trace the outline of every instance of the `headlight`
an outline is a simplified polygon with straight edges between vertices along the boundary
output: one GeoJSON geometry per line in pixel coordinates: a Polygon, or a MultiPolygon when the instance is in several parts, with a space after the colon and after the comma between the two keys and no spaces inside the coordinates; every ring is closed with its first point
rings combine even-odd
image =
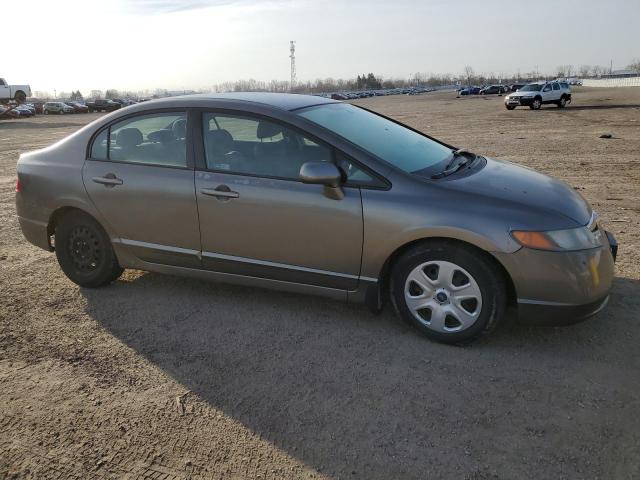
{"type": "Polygon", "coordinates": [[[584,227],[562,230],[537,232],[539,231],[512,231],[511,233],[514,239],[523,246],[534,249],[556,251],[572,251],[589,249],[599,247],[601,244],[602,231],[598,228],[592,230],[586,226],[584,227]]]}

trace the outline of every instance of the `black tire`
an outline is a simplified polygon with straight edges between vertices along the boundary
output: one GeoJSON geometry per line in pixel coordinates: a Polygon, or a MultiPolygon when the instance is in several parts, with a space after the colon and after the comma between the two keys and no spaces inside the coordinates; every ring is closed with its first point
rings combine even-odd
{"type": "Polygon", "coordinates": [[[487,254],[470,246],[456,242],[437,240],[419,244],[403,254],[393,266],[390,273],[390,295],[395,308],[400,317],[430,339],[447,344],[456,344],[467,343],[493,330],[504,317],[507,303],[507,291],[503,275],[487,254]],[[441,261],[452,263],[469,273],[476,283],[482,296],[480,310],[474,323],[462,330],[447,332],[435,331],[417,319],[407,305],[405,298],[405,287],[408,275],[424,262],[441,261]]]}
{"type": "Polygon", "coordinates": [[[82,287],[95,288],[109,284],[120,276],[124,270],[119,265],[108,236],[100,224],[90,216],[82,212],[74,211],[60,219],[55,230],[55,251],[60,267],[70,280],[82,287]]]}
{"type": "Polygon", "coordinates": [[[538,110],[541,108],[542,104],[542,99],[539,97],[535,97],[530,106],[530,109],[534,110],[538,110]]]}
{"type": "Polygon", "coordinates": [[[26,97],[27,99],[26,93],[22,91],[17,91],[14,97],[14,99],[18,104],[22,104],[26,102],[26,97]]]}
{"type": "Polygon", "coordinates": [[[505,106],[507,110],[514,110],[516,107],[512,105],[511,106],[507,105],[505,106]]]}
{"type": "Polygon", "coordinates": [[[565,108],[566,106],[567,100],[565,96],[563,95],[559,101],[557,103],[558,108],[565,108]]]}

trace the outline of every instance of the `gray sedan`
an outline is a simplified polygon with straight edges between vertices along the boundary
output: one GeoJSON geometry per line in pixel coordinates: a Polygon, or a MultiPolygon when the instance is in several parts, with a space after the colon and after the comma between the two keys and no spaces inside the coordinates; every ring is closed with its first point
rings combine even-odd
{"type": "Polygon", "coordinates": [[[606,305],[614,271],[615,239],[599,225],[597,214],[569,185],[531,170],[455,148],[383,116],[359,107],[315,96],[256,93],[183,96],[142,103],[106,115],[50,147],[21,155],[17,167],[16,204],[21,227],[27,241],[55,253],[64,274],[81,287],[99,287],[116,280],[125,267],[326,296],[351,302],[364,302],[375,312],[390,302],[401,317],[432,339],[450,343],[469,341],[493,329],[504,317],[508,305],[516,308],[520,320],[541,323],[570,323],[593,315],[606,305]]]}

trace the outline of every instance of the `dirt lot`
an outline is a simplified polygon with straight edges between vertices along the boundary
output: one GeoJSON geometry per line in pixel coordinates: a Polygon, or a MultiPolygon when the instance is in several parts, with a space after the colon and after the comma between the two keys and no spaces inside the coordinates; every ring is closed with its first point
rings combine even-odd
{"type": "Polygon", "coordinates": [[[494,335],[468,348],[449,347],[429,342],[401,324],[390,311],[374,317],[364,308],[304,296],[255,290],[132,271],[111,286],[97,290],[81,290],[63,276],[53,255],[25,243],[20,232],[14,209],[15,163],[20,152],[48,145],[96,117],[92,114],[0,122],[0,478],[286,478],[625,479],[640,477],[640,88],[579,90],[571,108],[505,111],[498,97],[455,98],[455,94],[379,97],[361,102],[457,146],[526,165],[566,180],[583,194],[600,213],[621,244],[610,306],[586,323],[564,328],[536,328],[507,323],[494,335]],[[614,139],[599,139],[601,133],[613,133],[614,139]]]}

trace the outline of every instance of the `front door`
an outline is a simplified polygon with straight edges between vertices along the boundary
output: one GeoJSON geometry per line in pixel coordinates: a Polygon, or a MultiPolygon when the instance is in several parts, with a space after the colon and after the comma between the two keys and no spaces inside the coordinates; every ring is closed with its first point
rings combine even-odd
{"type": "Polygon", "coordinates": [[[344,188],[344,198],[337,200],[325,196],[323,186],[304,184],[297,179],[301,165],[308,161],[333,161],[333,149],[278,123],[243,115],[204,113],[202,117],[202,168],[197,169],[195,179],[201,230],[203,267],[215,271],[348,290],[357,288],[362,252],[362,207],[359,188],[344,188]]]}
{"type": "Polygon", "coordinates": [[[83,170],[83,180],[89,196],[103,217],[129,251],[140,259],[148,262],[191,267],[200,267],[200,242],[197,210],[194,187],[194,171],[187,161],[186,135],[187,125],[185,112],[172,112],[135,116],[117,123],[100,133],[94,140],[90,159],[86,161],[83,170]]]}

